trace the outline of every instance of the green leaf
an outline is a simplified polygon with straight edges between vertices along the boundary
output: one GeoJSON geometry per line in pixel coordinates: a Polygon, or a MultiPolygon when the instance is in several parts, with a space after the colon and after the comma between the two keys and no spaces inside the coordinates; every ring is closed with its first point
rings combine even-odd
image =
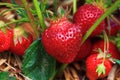
{"type": "Polygon", "coordinates": [[[106,69],[103,63],[101,65],[100,63],[97,67],[96,71],[98,74],[99,77],[101,74],[105,74],[106,73],[106,69]]]}
{"type": "Polygon", "coordinates": [[[7,80],[16,80],[16,78],[14,77],[9,77],[9,79],[7,80]]]}
{"type": "Polygon", "coordinates": [[[9,75],[9,73],[7,72],[0,72],[0,80],[7,80],[7,79],[9,75]]]}
{"type": "Polygon", "coordinates": [[[116,43],[116,45],[119,51],[120,51],[120,37],[116,37],[115,39],[116,43]]]}
{"type": "Polygon", "coordinates": [[[45,51],[41,42],[41,40],[36,40],[36,42],[35,40],[27,50],[25,55],[24,56],[22,68],[24,74],[33,80],[49,80],[54,73],[55,71],[55,66],[56,64],[55,59],[48,55],[45,51]]]}
{"type": "Polygon", "coordinates": [[[9,72],[0,72],[0,80],[16,80],[16,78],[12,76],[13,77],[9,77],[9,72]]]}
{"type": "Polygon", "coordinates": [[[21,7],[16,1],[17,0],[11,0],[11,3],[15,5],[16,6],[12,6],[19,9],[16,9],[17,14],[23,18],[28,18],[27,14],[24,8],[21,7]]]}
{"type": "Polygon", "coordinates": [[[118,59],[114,59],[115,62],[119,65],[120,65],[120,60],[118,59]]]}
{"type": "Polygon", "coordinates": [[[99,55],[98,53],[97,59],[102,58],[104,58],[105,54],[99,47],[98,49],[99,55]]]}
{"type": "Polygon", "coordinates": [[[104,3],[105,8],[106,8],[112,5],[112,0],[106,0],[105,5],[104,3]]]}

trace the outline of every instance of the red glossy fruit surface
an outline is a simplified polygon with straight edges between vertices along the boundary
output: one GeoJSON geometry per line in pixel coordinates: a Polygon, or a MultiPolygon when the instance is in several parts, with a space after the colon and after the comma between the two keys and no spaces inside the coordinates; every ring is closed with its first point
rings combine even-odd
{"type": "MultiPolygon", "coordinates": [[[[109,47],[107,51],[106,51],[109,55],[110,53],[112,57],[118,59],[120,59],[120,51],[119,53],[114,43],[110,42],[109,43],[109,47]]],[[[94,43],[92,51],[95,52],[98,50],[99,47],[103,52],[104,50],[104,42],[105,44],[104,40],[100,40],[94,43]]]]}
{"type": "Polygon", "coordinates": [[[9,50],[10,46],[10,42],[12,38],[13,33],[12,32],[11,30],[6,29],[6,31],[4,32],[0,30],[0,52],[2,52],[8,50],[9,50]]]}
{"type": "Polygon", "coordinates": [[[92,48],[92,44],[90,40],[91,39],[87,39],[81,46],[79,50],[78,54],[75,59],[75,61],[83,60],[85,58],[89,55],[90,55],[92,48]]]}
{"type": "MultiPolygon", "coordinates": [[[[91,4],[85,4],[79,8],[76,12],[73,18],[74,23],[79,24],[81,27],[83,35],[84,34],[87,32],[96,21],[104,12],[105,11],[101,8],[97,6],[95,6],[91,4]]],[[[105,23],[103,20],[92,33],[91,36],[95,36],[101,34],[102,30],[104,30],[105,23]]]]}
{"type": "Polygon", "coordinates": [[[80,47],[80,43],[82,38],[82,36],[80,28],[76,25],[70,22],[64,17],[62,18],[61,18],[52,22],[49,28],[46,29],[42,36],[42,42],[45,48],[45,49],[48,53],[49,54],[58,60],[59,62],[64,63],[71,63],[74,59],[78,53],[80,47]]]}
{"type": "Polygon", "coordinates": [[[31,34],[26,34],[24,30],[22,29],[24,28],[19,27],[15,27],[17,28],[13,29],[13,37],[11,41],[10,51],[13,53],[18,54],[16,55],[23,56],[25,53],[25,51],[30,45],[33,41],[33,38],[31,34]]]}
{"type": "MultiPolygon", "coordinates": [[[[86,74],[89,79],[90,80],[96,80],[100,78],[103,78],[107,76],[112,68],[112,65],[110,61],[106,59],[104,60],[104,64],[103,64],[105,68],[105,74],[100,74],[102,75],[98,76],[98,72],[96,72],[96,70],[98,66],[99,65],[103,62],[103,58],[98,58],[100,59],[97,58],[98,54],[95,54],[93,53],[87,58],[86,63],[86,74]]],[[[101,67],[101,69],[102,69],[102,68],[101,67]]]]}

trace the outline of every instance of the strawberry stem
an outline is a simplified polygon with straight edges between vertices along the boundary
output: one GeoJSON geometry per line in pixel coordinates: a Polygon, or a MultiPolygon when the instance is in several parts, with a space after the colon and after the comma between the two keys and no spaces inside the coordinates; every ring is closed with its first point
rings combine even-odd
{"type": "Polygon", "coordinates": [[[103,62],[104,63],[105,58],[106,58],[109,47],[109,40],[107,35],[105,31],[104,32],[104,50],[103,55],[104,53],[103,62]]]}
{"type": "Polygon", "coordinates": [[[94,0],[86,0],[86,3],[90,3],[95,1],[94,0]]]}
{"type": "Polygon", "coordinates": [[[23,19],[15,20],[11,20],[10,22],[6,23],[4,23],[6,24],[1,27],[6,27],[11,24],[14,23],[22,22],[26,22],[30,21],[26,18],[21,18],[23,19]]]}
{"type": "Polygon", "coordinates": [[[42,12],[40,8],[37,0],[33,0],[33,3],[37,13],[38,17],[40,23],[42,28],[42,33],[46,28],[46,26],[44,21],[45,21],[43,17],[42,12]]]}
{"type": "Polygon", "coordinates": [[[60,68],[58,69],[57,70],[54,74],[50,80],[54,80],[58,75],[60,75],[67,66],[69,64],[62,64],[60,68]]]}
{"type": "Polygon", "coordinates": [[[110,16],[120,27],[120,22],[114,15],[110,15],[110,16]]]}
{"type": "Polygon", "coordinates": [[[37,27],[35,22],[34,17],[31,12],[30,9],[30,8],[26,0],[21,0],[21,2],[22,2],[24,7],[27,12],[29,20],[30,20],[30,24],[31,24],[33,29],[35,33],[37,38],[39,37],[38,30],[37,32],[37,27]]]}
{"type": "Polygon", "coordinates": [[[77,3],[77,0],[73,0],[73,15],[76,11],[77,3]]]}
{"type": "Polygon", "coordinates": [[[57,16],[57,12],[58,4],[58,0],[54,0],[54,15],[57,16]]]}
{"type": "Polygon", "coordinates": [[[15,4],[5,3],[1,2],[3,3],[0,2],[0,6],[3,5],[7,6],[5,7],[15,8],[12,6],[17,6],[15,4]]]}
{"type": "Polygon", "coordinates": [[[109,15],[107,18],[107,20],[108,28],[107,26],[108,32],[109,37],[111,32],[110,33],[111,30],[110,19],[109,15]]]}
{"type": "Polygon", "coordinates": [[[120,3],[120,0],[117,0],[104,14],[95,22],[96,23],[92,25],[92,26],[83,37],[81,44],[81,46],[84,42],[90,35],[94,30],[100,23],[102,21],[109,15],[114,11],[115,11],[120,3]]]}
{"type": "Polygon", "coordinates": [[[98,65],[96,71],[98,74],[99,77],[101,74],[105,74],[106,72],[106,67],[105,69],[104,63],[102,63],[98,65]]]}

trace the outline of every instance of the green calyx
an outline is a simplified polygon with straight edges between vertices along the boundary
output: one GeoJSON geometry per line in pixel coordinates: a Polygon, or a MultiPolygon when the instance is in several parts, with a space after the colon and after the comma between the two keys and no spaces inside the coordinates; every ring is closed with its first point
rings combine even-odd
{"type": "Polygon", "coordinates": [[[105,74],[106,73],[106,69],[104,65],[105,59],[110,57],[111,55],[107,52],[109,48],[109,42],[107,34],[104,32],[104,50],[102,51],[99,47],[98,49],[99,55],[98,53],[97,59],[101,58],[102,59],[102,63],[98,65],[96,71],[98,74],[99,77],[101,74],[105,74]]]}
{"type": "Polygon", "coordinates": [[[24,34],[24,30],[22,28],[18,27],[17,26],[14,30],[15,35],[14,33],[15,38],[16,37],[19,37],[23,35],[24,34]]]}
{"type": "Polygon", "coordinates": [[[6,32],[6,26],[5,22],[4,22],[0,20],[0,30],[2,30],[5,34],[6,32]]]}
{"type": "Polygon", "coordinates": [[[0,20],[0,28],[4,28],[3,27],[5,24],[6,23],[0,20]]]}
{"type": "Polygon", "coordinates": [[[16,45],[18,41],[19,43],[20,41],[20,45],[22,42],[22,38],[25,37],[23,38],[27,39],[28,35],[27,31],[26,33],[24,29],[20,27],[16,27],[13,32],[16,34],[13,35],[14,41],[14,45],[16,45]]]}
{"type": "Polygon", "coordinates": [[[99,53],[97,57],[97,59],[102,58],[103,58],[107,55],[99,48],[98,49],[98,53],[99,53]]]}
{"type": "Polygon", "coordinates": [[[120,52],[120,37],[118,35],[115,39],[116,46],[119,52],[120,52]]]}
{"type": "Polygon", "coordinates": [[[106,73],[106,69],[104,65],[104,63],[100,64],[97,66],[96,72],[98,73],[98,76],[102,75],[100,74],[105,74],[106,73]]]}

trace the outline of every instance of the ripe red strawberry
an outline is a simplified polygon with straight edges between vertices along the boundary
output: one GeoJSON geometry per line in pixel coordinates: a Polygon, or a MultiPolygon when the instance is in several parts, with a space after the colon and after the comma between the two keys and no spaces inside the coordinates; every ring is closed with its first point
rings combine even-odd
{"type": "Polygon", "coordinates": [[[31,34],[27,35],[25,33],[23,29],[19,27],[18,27],[14,29],[13,32],[13,38],[11,42],[10,50],[11,52],[16,54],[20,56],[24,55],[25,51],[30,45],[32,43],[33,39],[31,34]]]}
{"type": "MultiPolygon", "coordinates": [[[[117,49],[114,43],[113,43],[109,41],[109,47],[107,51],[106,52],[110,54],[111,54],[112,57],[118,59],[120,59],[120,54],[117,49]]],[[[94,43],[92,51],[95,52],[98,50],[99,47],[103,52],[104,48],[104,42],[105,44],[104,40],[100,40],[94,43]]]]}
{"type": "Polygon", "coordinates": [[[77,55],[75,59],[75,61],[78,61],[83,59],[87,57],[91,52],[92,47],[92,43],[91,43],[90,39],[87,39],[81,46],[77,55]]]}
{"type": "MultiPolygon", "coordinates": [[[[110,36],[115,35],[116,35],[119,30],[120,32],[120,25],[119,25],[115,22],[112,20],[110,20],[110,28],[107,23],[106,27],[107,26],[105,30],[106,30],[107,34],[112,35],[110,36]]],[[[119,21],[120,21],[120,20],[119,19],[119,21]]]]}
{"type": "Polygon", "coordinates": [[[112,66],[111,62],[107,59],[105,57],[104,61],[103,58],[98,58],[98,54],[95,54],[93,53],[87,58],[86,63],[86,74],[89,79],[90,80],[97,80],[97,79],[106,77],[109,73],[112,67],[112,66]]]}
{"type": "Polygon", "coordinates": [[[82,36],[81,31],[77,25],[73,24],[70,22],[64,17],[61,18],[52,22],[49,28],[46,29],[42,36],[42,42],[45,48],[45,49],[48,53],[49,54],[54,57],[60,62],[63,63],[71,63],[73,61],[77,54],[79,50],[80,46],[80,44],[82,36]]]}
{"type": "MultiPolygon", "coordinates": [[[[95,22],[104,12],[104,10],[100,7],[96,5],[89,4],[85,4],[79,8],[76,12],[73,18],[74,23],[79,24],[81,27],[83,35],[84,34],[90,29],[88,28],[92,28],[91,27],[95,22]]],[[[95,36],[101,34],[101,33],[104,28],[105,23],[103,20],[92,33],[91,36],[95,36]]]]}
{"type": "Polygon", "coordinates": [[[11,30],[7,29],[4,31],[0,30],[0,52],[2,52],[8,50],[9,50],[10,46],[10,42],[12,38],[13,33],[12,32],[11,30]]]}

